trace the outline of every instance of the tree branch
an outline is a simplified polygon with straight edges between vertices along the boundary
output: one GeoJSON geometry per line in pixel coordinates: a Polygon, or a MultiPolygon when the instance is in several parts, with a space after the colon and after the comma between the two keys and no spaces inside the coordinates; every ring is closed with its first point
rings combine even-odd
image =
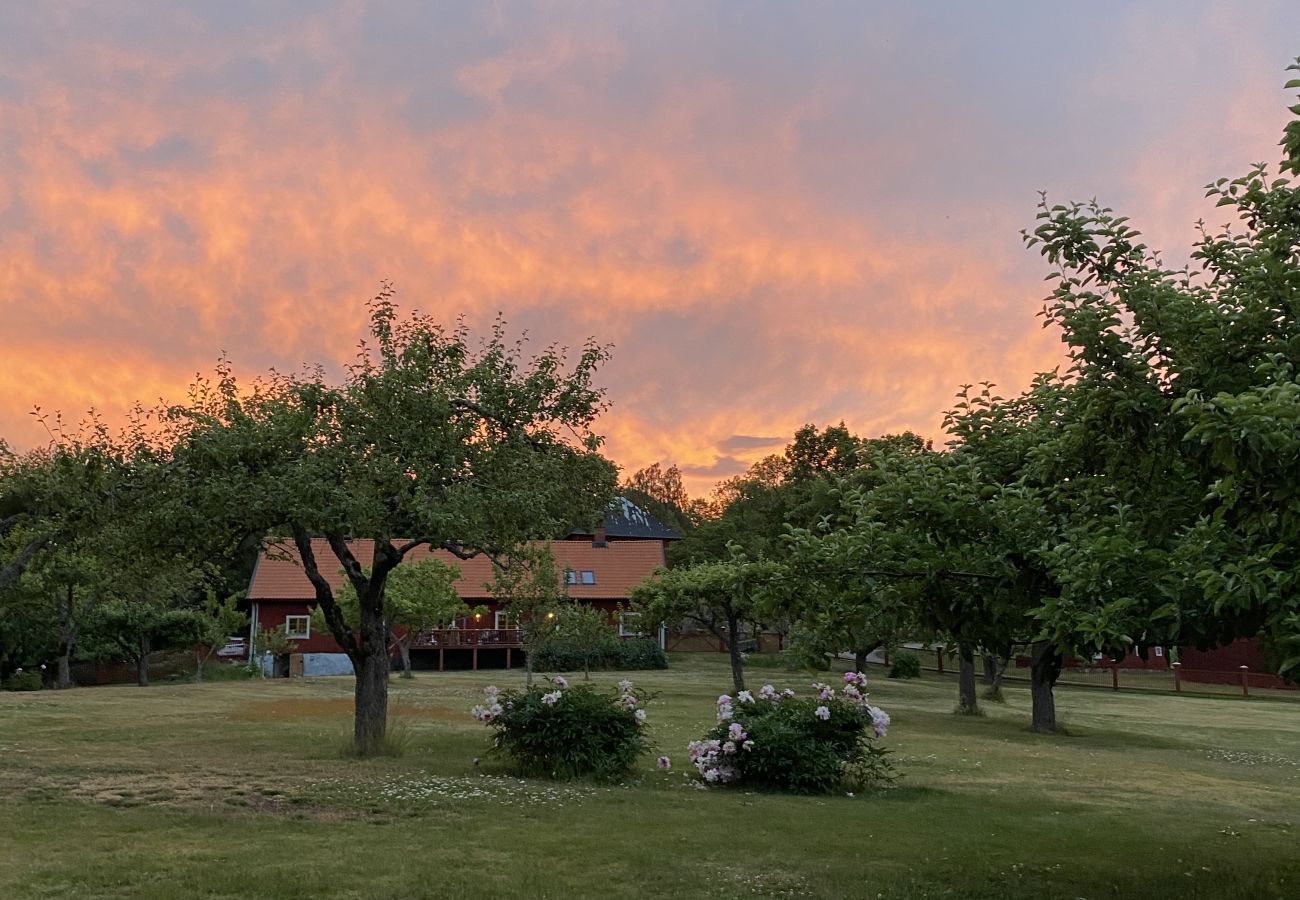
{"type": "Polygon", "coordinates": [[[359,652],[353,629],[348,625],[327,581],[321,574],[312,548],[310,536],[299,523],[290,523],[293,535],[305,573],[314,587],[317,602],[335,639],[355,662],[359,652]]]}
{"type": "Polygon", "coordinates": [[[18,578],[26,567],[37,554],[53,539],[53,535],[47,535],[31,539],[10,561],[0,568],[0,589],[4,589],[18,578]]]}

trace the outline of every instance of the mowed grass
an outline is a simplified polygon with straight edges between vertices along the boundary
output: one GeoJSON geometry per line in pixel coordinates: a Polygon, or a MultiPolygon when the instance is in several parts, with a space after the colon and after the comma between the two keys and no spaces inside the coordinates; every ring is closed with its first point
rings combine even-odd
{"type": "MultiPolygon", "coordinates": [[[[488,756],[488,732],[466,713],[486,685],[519,683],[522,672],[428,673],[391,683],[394,723],[407,751],[400,758],[344,759],[352,683],[348,678],[85,689],[0,696],[0,897],[391,898],[426,897],[1201,898],[1300,898],[1300,709],[1295,704],[1062,690],[1057,700],[1070,734],[1048,737],[1027,732],[1028,691],[1013,687],[979,719],[952,716],[955,687],[949,679],[891,682],[874,673],[873,700],[894,716],[887,744],[902,778],[894,789],[851,796],[809,798],[697,789],[686,774],[685,744],[712,725],[716,696],[730,686],[723,657],[695,653],[673,657],[671,670],[630,676],[658,693],[649,710],[656,750],[674,758],[673,773],[654,772],[652,755],[626,784],[519,782],[488,756]]],[[[810,676],[754,669],[751,680],[806,690],[810,676]]],[[[612,686],[622,675],[603,672],[592,679],[612,686]]]]}

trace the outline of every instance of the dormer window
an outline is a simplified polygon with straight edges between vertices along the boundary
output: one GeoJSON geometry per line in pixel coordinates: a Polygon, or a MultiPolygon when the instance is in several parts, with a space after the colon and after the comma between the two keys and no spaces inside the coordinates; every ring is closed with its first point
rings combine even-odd
{"type": "Polygon", "coordinates": [[[566,584],[573,585],[579,584],[577,571],[570,569],[565,569],[565,580],[566,584]]]}
{"type": "Polygon", "coordinates": [[[594,572],[591,570],[583,570],[581,573],[581,583],[584,585],[594,585],[596,582],[594,572]]]}

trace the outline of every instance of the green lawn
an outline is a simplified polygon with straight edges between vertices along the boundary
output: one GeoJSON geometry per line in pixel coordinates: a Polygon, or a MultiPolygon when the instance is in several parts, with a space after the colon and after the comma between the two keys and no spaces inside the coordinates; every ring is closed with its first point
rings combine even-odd
{"type": "MultiPolygon", "coordinates": [[[[351,679],[92,688],[60,693],[0,694],[0,795],[8,801],[0,822],[0,897],[205,897],[210,898],[609,897],[1300,898],[1300,708],[1296,704],[1066,690],[1057,699],[1070,736],[1044,737],[1026,732],[1028,692],[1015,686],[984,718],[953,717],[955,687],[949,680],[875,681],[872,699],[894,716],[888,744],[903,778],[894,790],[851,797],[803,798],[696,789],[686,776],[685,744],[712,724],[715,698],[730,682],[721,655],[677,655],[670,671],[632,676],[659,693],[649,708],[654,738],[677,765],[671,775],[654,772],[652,759],[628,785],[524,783],[505,777],[485,754],[488,732],[466,714],[487,683],[505,684],[504,673],[428,673],[392,684],[395,716],[408,748],[402,757],[357,762],[340,755],[350,724],[351,679]]],[[[808,677],[755,669],[752,679],[807,689],[808,677]]],[[[592,676],[611,685],[620,674],[592,676]]]]}

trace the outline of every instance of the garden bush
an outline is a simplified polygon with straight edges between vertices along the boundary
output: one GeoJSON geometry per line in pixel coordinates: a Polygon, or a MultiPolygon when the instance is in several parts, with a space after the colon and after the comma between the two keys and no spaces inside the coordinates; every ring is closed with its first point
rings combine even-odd
{"type": "Polygon", "coordinates": [[[724,694],[718,700],[718,725],[702,739],[688,746],[689,759],[706,782],[812,794],[859,789],[889,782],[893,776],[885,751],[873,742],[886,734],[890,717],[870,704],[863,690],[865,675],[849,672],[838,695],[830,685],[814,683],[815,697],[799,698],[789,689],[778,693],[772,685],[764,685],[757,697],[744,690],[734,699],[724,694]]]}
{"type": "Polygon", "coordinates": [[[486,689],[484,703],[471,709],[472,714],[495,731],[494,750],[508,758],[517,772],[524,776],[566,779],[588,776],[609,780],[628,774],[649,744],[644,735],[646,714],[642,707],[647,698],[624,679],[613,694],[585,684],[570,686],[564,678],[556,675],[551,686],[539,685],[523,690],[500,691],[493,686],[486,689]]]}
{"type": "Polygon", "coordinates": [[[556,637],[547,641],[538,649],[534,665],[534,671],[572,672],[587,669],[636,670],[667,669],[667,660],[663,651],[652,638],[627,638],[618,640],[612,645],[599,649],[598,653],[593,653],[592,648],[556,637]]]}
{"type": "Polygon", "coordinates": [[[36,691],[42,689],[42,679],[39,671],[26,671],[18,669],[0,683],[3,689],[9,691],[36,691]]]}
{"type": "Polygon", "coordinates": [[[916,654],[905,651],[901,651],[893,657],[887,676],[892,679],[907,679],[920,677],[921,667],[920,659],[916,654]]]}

